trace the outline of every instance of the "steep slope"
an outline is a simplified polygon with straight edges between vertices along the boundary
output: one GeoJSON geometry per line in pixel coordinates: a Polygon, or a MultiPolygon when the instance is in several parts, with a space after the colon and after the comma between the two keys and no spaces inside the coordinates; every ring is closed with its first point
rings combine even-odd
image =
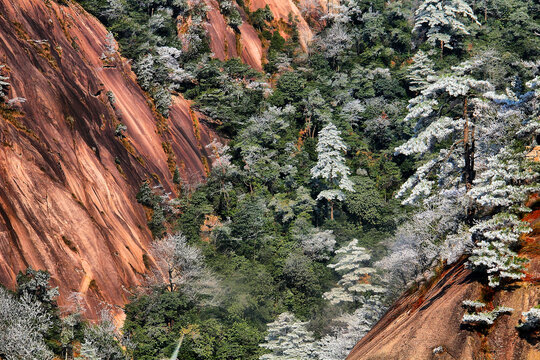
{"type": "MultiPolygon", "coordinates": [[[[242,25],[239,27],[240,33],[235,33],[219,10],[219,3],[215,0],[205,0],[209,10],[207,14],[208,20],[206,27],[210,40],[210,46],[212,51],[216,57],[222,60],[238,57],[245,63],[257,70],[262,70],[262,66],[264,61],[265,50],[257,32],[249,22],[245,11],[235,3],[235,5],[241,14],[243,21],[242,25]]],[[[313,33],[306,21],[302,16],[298,6],[303,2],[297,2],[290,0],[255,0],[245,2],[251,12],[253,12],[268,5],[274,17],[273,23],[280,30],[280,34],[286,38],[289,36],[283,31],[283,24],[289,23],[289,14],[296,19],[300,45],[306,52],[309,42],[313,38],[313,33]]]]}
{"type": "MultiPolygon", "coordinates": [[[[299,7],[302,1],[282,0],[253,0],[249,2],[251,12],[268,5],[274,17],[274,21],[279,22],[288,22],[289,14],[297,21],[297,25],[300,44],[305,51],[313,36],[313,33],[306,21],[302,16],[299,7]]],[[[286,37],[284,33],[281,34],[286,37]]]]}
{"type": "Polygon", "coordinates": [[[219,6],[217,0],[206,0],[209,10],[207,14],[208,18],[208,22],[206,27],[210,40],[210,46],[212,51],[216,57],[222,60],[238,57],[245,63],[257,70],[262,70],[263,50],[262,44],[255,29],[246,21],[247,17],[241,8],[237,6],[241,13],[244,21],[239,27],[240,33],[236,34],[232,28],[228,26],[226,20],[219,10],[219,6]]]}
{"type": "Polygon", "coordinates": [[[208,165],[204,146],[214,136],[189,108],[189,104],[182,98],[176,98],[169,119],[159,117],[138,85],[126,61],[121,59],[111,66],[105,66],[100,57],[105,47],[106,30],[98,21],[72,2],[67,5],[59,5],[53,1],[31,0],[0,0],[0,64],[5,64],[11,84],[9,97],[22,96],[28,100],[14,109],[0,108],[0,283],[12,286],[18,271],[30,266],[51,271],[53,284],[60,287],[60,305],[71,291],[82,291],[89,307],[94,311],[103,302],[120,305],[126,301],[129,287],[138,283],[146,267],[142,258],[152,237],[146,228],[146,218],[142,207],[135,202],[135,195],[143,179],[152,178],[172,189],[171,171],[176,164],[186,178],[202,178],[208,165]],[[115,128],[121,122],[127,126],[126,137],[115,136],[115,128]],[[107,98],[114,93],[114,101],[107,98]]]}
{"type": "Polygon", "coordinates": [[[528,276],[522,281],[493,294],[485,294],[485,289],[464,266],[464,260],[443,271],[434,282],[415,292],[403,295],[376,325],[354,348],[348,358],[352,360],[391,359],[540,359],[540,351],[535,345],[537,340],[522,338],[515,327],[519,323],[521,313],[540,303],[540,288],[538,284],[540,277],[540,210],[536,209],[524,219],[531,223],[533,231],[525,240],[521,255],[530,259],[527,269],[528,276]],[[492,306],[506,306],[515,309],[511,315],[504,315],[497,320],[492,328],[484,334],[480,332],[463,328],[460,323],[465,310],[460,306],[463,300],[480,298],[493,295],[492,306]],[[435,355],[432,350],[440,346],[444,349],[435,355]]]}

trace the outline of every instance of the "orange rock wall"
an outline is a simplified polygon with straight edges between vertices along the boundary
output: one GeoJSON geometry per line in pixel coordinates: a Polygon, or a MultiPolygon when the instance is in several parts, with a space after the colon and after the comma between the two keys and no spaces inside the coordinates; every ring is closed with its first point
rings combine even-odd
{"type": "Polygon", "coordinates": [[[238,37],[230,26],[228,26],[226,20],[219,10],[219,6],[217,0],[206,0],[209,10],[207,14],[208,18],[208,22],[206,27],[210,40],[210,46],[212,51],[216,57],[222,60],[226,60],[231,58],[240,57],[242,61],[257,70],[262,70],[263,49],[262,44],[255,29],[247,22],[245,14],[242,9],[237,6],[242,15],[244,21],[240,27],[240,33],[238,37]],[[240,56],[237,54],[240,49],[240,56]]]}
{"type": "Polygon", "coordinates": [[[158,117],[145,94],[136,83],[135,77],[124,60],[119,60],[116,67],[104,68],[101,58],[107,29],[79,6],[71,3],[67,6],[43,0],[0,0],[0,64],[5,64],[12,86],[8,95],[24,97],[28,100],[19,106],[19,112],[0,111],[0,283],[13,286],[17,272],[29,266],[50,271],[54,284],[60,288],[60,304],[65,303],[66,296],[73,291],[82,291],[93,316],[103,302],[118,305],[125,304],[131,286],[138,284],[145,269],[143,258],[151,238],[143,209],[135,200],[135,195],[143,179],[154,177],[170,189],[172,185],[172,176],[167,161],[176,161],[186,178],[202,178],[205,173],[206,154],[204,146],[215,136],[190,110],[188,102],[176,97],[169,120],[158,117]],[[113,133],[119,121],[127,126],[126,139],[123,144],[113,133]],[[106,95],[111,90],[116,98],[115,109],[110,105],[106,95]]]}
{"type": "MultiPolygon", "coordinates": [[[[219,5],[217,0],[205,0],[209,9],[208,14],[208,22],[206,28],[208,32],[210,40],[210,46],[212,51],[216,57],[222,60],[238,57],[245,63],[253,67],[254,69],[261,70],[266,49],[264,49],[257,32],[249,23],[245,12],[235,2],[235,5],[240,12],[244,21],[240,27],[240,34],[236,35],[233,29],[228,25],[226,20],[219,10],[219,5]]],[[[290,14],[297,19],[300,44],[304,50],[307,50],[308,44],[313,37],[313,33],[305,20],[302,16],[296,4],[293,0],[251,0],[246,2],[249,6],[250,11],[255,11],[268,5],[274,16],[276,22],[283,22],[288,23],[289,15],[290,14]]],[[[282,31],[282,36],[287,37],[282,31]]]]}
{"type": "Polygon", "coordinates": [[[292,0],[250,0],[250,8],[252,12],[260,8],[264,8],[267,4],[274,15],[275,20],[279,21],[281,20],[288,23],[289,15],[290,13],[298,22],[298,31],[300,44],[304,50],[307,50],[308,43],[312,40],[313,34],[305,19],[302,16],[296,2],[292,0]]]}
{"type": "Polygon", "coordinates": [[[527,275],[525,279],[495,293],[492,303],[487,305],[512,307],[515,311],[510,315],[503,315],[498,318],[493,326],[484,334],[478,331],[472,331],[461,327],[461,320],[465,311],[461,305],[463,300],[469,299],[476,300],[481,298],[484,290],[480,282],[464,266],[464,261],[445,270],[432,284],[414,292],[403,295],[364,338],[355,347],[347,359],[352,360],[364,360],[387,359],[399,360],[412,359],[446,359],[475,360],[480,359],[507,360],[540,359],[540,351],[535,344],[537,340],[522,338],[516,329],[522,313],[539,304],[540,298],[540,210],[537,201],[536,209],[524,219],[530,222],[533,232],[526,237],[520,255],[526,257],[530,260],[526,269],[527,275]],[[440,346],[444,349],[435,355],[432,350],[440,346]]]}

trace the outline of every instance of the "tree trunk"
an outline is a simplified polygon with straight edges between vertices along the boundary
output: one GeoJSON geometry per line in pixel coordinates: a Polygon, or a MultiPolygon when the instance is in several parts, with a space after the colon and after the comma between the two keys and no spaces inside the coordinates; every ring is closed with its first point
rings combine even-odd
{"type": "MultiPolygon", "coordinates": [[[[465,98],[464,103],[464,114],[463,114],[465,122],[464,129],[464,155],[465,165],[463,177],[466,186],[467,192],[471,189],[475,176],[474,162],[475,142],[475,130],[474,125],[470,126],[468,120],[468,107],[468,100],[469,99],[465,98]]],[[[472,226],[474,218],[474,208],[470,205],[466,210],[466,223],[472,226]]]]}
{"type": "Polygon", "coordinates": [[[334,220],[333,201],[331,200],[329,201],[330,205],[330,219],[333,220],[334,220]]]}
{"type": "Polygon", "coordinates": [[[173,292],[174,290],[173,278],[172,273],[172,269],[169,269],[168,272],[168,276],[170,292],[173,292]]]}
{"type": "Polygon", "coordinates": [[[465,98],[464,103],[464,110],[463,114],[465,122],[464,129],[463,139],[464,143],[464,159],[465,165],[463,177],[468,191],[472,186],[473,181],[475,176],[474,165],[474,148],[475,144],[474,137],[474,126],[472,132],[471,131],[468,119],[468,100],[469,99],[465,98]]]}

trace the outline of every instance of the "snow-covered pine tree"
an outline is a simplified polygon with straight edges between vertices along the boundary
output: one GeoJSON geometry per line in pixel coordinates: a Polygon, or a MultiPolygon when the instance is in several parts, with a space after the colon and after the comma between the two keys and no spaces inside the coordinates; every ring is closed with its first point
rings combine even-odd
{"type": "Polygon", "coordinates": [[[416,15],[415,24],[413,31],[416,31],[427,26],[427,38],[434,46],[439,44],[441,49],[441,56],[445,47],[449,49],[453,48],[451,44],[452,37],[458,34],[469,34],[467,27],[459,18],[468,18],[479,25],[478,20],[470,6],[463,0],[424,0],[420,5],[415,14],[416,15]]]}
{"type": "Polygon", "coordinates": [[[326,335],[317,342],[315,351],[319,360],[341,360],[346,358],[354,346],[372,327],[380,318],[384,313],[385,307],[378,296],[373,296],[368,299],[364,299],[363,305],[357,309],[351,314],[345,314],[336,319],[339,324],[333,334],[326,335]]]}
{"type": "Polygon", "coordinates": [[[425,89],[430,83],[429,79],[435,76],[434,65],[433,61],[420,49],[412,58],[412,64],[408,68],[408,73],[407,78],[411,84],[409,88],[412,91],[420,91],[425,89]]]}
{"type": "Polygon", "coordinates": [[[526,312],[522,312],[522,315],[524,318],[517,327],[520,331],[524,332],[525,331],[530,332],[537,331],[540,327],[540,308],[537,306],[532,308],[526,312]]]}
{"type": "Polygon", "coordinates": [[[116,44],[113,33],[112,32],[108,32],[107,36],[106,34],[104,49],[105,48],[100,57],[100,58],[104,63],[104,65],[109,66],[114,66],[117,56],[116,44]]]}
{"type": "Polygon", "coordinates": [[[54,355],[48,347],[45,341],[45,336],[50,330],[53,324],[50,315],[46,310],[41,302],[28,293],[23,294],[20,298],[16,298],[12,293],[0,286],[0,353],[4,359],[39,360],[49,360],[53,359],[54,355]]]}
{"type": "Polygon", "coordinates": [[[108,21],[113,21],[117,19],[122,17],[126,13],[126,9],[125,5],[122,1],[118,0],[107,0],[103,11],[101,12],[101,16],[105,17],[108,21]]]}
{"type": "Polygon", "coordinates": [[[461,305],[467,309],[462,318],[462,322],[469,325],[476,326],[491,326],[500,315],[506,314],[510,314],[515,310],[512,308],[501,306],[496,308],[490,311],[485,309],[486,304],[478,301],[465,300],[461,305]],[[479,311],[483,309],[485,311],[479,311]]]}
{"type": "Polygon", "coordinates": [[[337,304],[349,302],[358,302],[363,294],[368,293],[379,293],[384,292],[383,288],[371,284],[371,275],[375,273],[376,269],[366,266],[371,257],[365,248],[358,246],[358,240],[354,238],[351,242],[336,251],[337,258],[337,262],[327,266],[332,268],[342,276],[338,283],[339,287],[332,288],[329,292],[324,293],[323,297],[332,303],[337,304]]]}
{"type": "Polygon", "coordinates": [[[417,169],[416,173],[403,184],[397,195],[398,199],[408,193],[409,197],[402,202],[406,204],[414,203],[419,199],[430,195],[435,182],[426,178],[438,168],[443,176],[439,176],[439,183],[451,183],[456,176],[461,176],[464,184],[470,189],[475,176],[474,161],[475,142],[474,131],[474,123],[469,120],[469,114],[471,110],[469,104],[473,103],[485,92],[492,89],[492,85],[487,81],[477,80],[471,75],[472,71],[482,67],[487,61],[486,57],[480,56],[451,68],[452,73],[427,78],[431,83],[416,97],[409,101],[409,112],[404,121],[416,120],[417,135],[395,149],[396,153],[407,155],[416,154],[423,155],[430,152],[434,145],[450,139],[454,140],[450,145],[441,149],[437,157],[433,158],[417,169]],[[462,112],[448,116],[441,116],[439,110],[448,103],[462,103],[462,112]],[[453,170],[442,168],[452,162],[453,170]]]}
{"type": "Polygon", "coordinates": [[[300,322],[292,313],[286,312],[279,315],[276,321],[268,324],[268,333],[265,339],[265,343],[259,345],[271,351],[271,353],[262,355],[259,359],[264,360],[294,360],[315,359],[314,348],[314,338],[312,333],[306,329],[307,322],[300,322]]]}
{"type": "Polygon", "coordinates": [[[529,224],[520,220],[521,214],[530,210],[522,205],[530,194],[540,191],[538,183],[539,177],[534,165],[529,162],[524,152],[517,153],[507,148],[503,148],[498,154],[488,159],[487,168],[475,181],[475,185],[469,193],[477,205],[486,210],[495,209],[495,215],[476,224],[470,230],[477,242],[468,263],[475,270],[487,273],[490,287],[497,287],[503,282],[518,280],[524,277],[524,264],[527,260],[520,257],[511,249],[518,244],[520,236],[531,231],[529,224]]]}
{"type": "Polygon", "coordinates": [[[1,75],[2,68],[6,67],[4,66],[6,65],[0,65],[0,102],[2,102],[7,96],[7,89],[9,88],[10,84],[8,81],[9,79],[9,77],[1,75]]]}
{"type": "Polygon", "coordinates": [[[516,150],[516,141],[530,141],[536,137],[539,124],[536,103],[539,95],[536,91],[537,83],[533,80],[526,84],[533,89],[526,94],[517,94],[510,89],[506,89],[506,96],[492,92],[485,95],[494,101],[491,103],[503,117],[506,112],[519,114],[520,126],[508,135],[514,141],[499,149],[497,153],[486,160],[484,169],[474,181],[474,185],[469,194],[484,219],[470,229],[476,244],[469,259],[469,267],[486,274],[491,287],[497,287],[504,283],[524,278],[524,264],[526,259],[520,258],[514,250],[519,246],[520,237],[531,230],[528,223],[520,220],[524,213],[532,211],[524,205],[529,196],[540,191],[540,174],[538,165],[529,159],[526,152],[516,150]]]}
{"type": "Polygon", "coordinates": [[[333,220],[334,216],[333,211],[333,204],[334,200],[343,201],[345,197],[344,191],[354,192],[352,181],[349,178],[350,170],[345,163],[345,158],[343,154],[346,151],[347,147],[340,136],[340,132],[334,124],[330,122],[329,124],[322,128],[318,135],[318,141],[316,149],[318,156],[317,164],[311,170],[312,178],[321,178],[325,180],[330,189],[322,191],[318,196],[316,200],[325,199],[329,202],[331,210],[331,219],[333,220]]]}
{"type": "Polygon", "coordinates": [[[91,325],[85,328],[84,333],[84,340],[81,344],[80,352],[82,356],[82,359],[91,360],[100,360],[104,359],[113,360],[125,360],[126,358],[120,345],[122,337],[114,322],[113,316],[107,308],[101,311],[101,318],[99,323],[91,325]]]}

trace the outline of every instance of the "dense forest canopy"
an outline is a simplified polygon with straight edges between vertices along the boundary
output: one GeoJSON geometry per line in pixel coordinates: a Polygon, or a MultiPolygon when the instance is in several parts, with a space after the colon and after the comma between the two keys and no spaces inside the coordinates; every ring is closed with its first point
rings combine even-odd
{"type": "MultiPolygon", "coordinates": [[[[526,262],[517,255],[520,235],[531,231],[522,220],[528,195],[539,191],[537,166],[526,157],[540,136],[538,105],[540,78],[540,5],[535,0],[428,0],[416,1],[344,0],[338,3],[300,2],[302,13],[316,33],[306,52],[300,47],[296,20],[291,16],[285,29],[277,29],[269,7],[252,12],[244,1],[220,0],[219,9],[235,32],[244,20],[252,24],[265,44],[264,72],[257,72],[237,59],[222,61],[212,58],[205,26],[208,3],[198,0],[80,0],[80,4],[105,24],[110,32],[108,46],[103,51],[104,66],[120,61],[117,52],[131,61],[139,83],[165,118],[168,114],[172,96],[179,94],[193,101],[194,108],[214,121],[224,139],[207,145],[214,161],[207,179],[200,183],[181,178],[177,169],[171,175],[177,188],[166,189],[153,178],[142,184],[136,199],[149,213],[148,225],[155,238],[147,258],[148,274],[125,308],[126,318],[122,331],[115,329],[106,310],[100,325],[85,324],[75,294],[70,315],[60,317],[45,275],[32,269],[20,277],[18,294],[0,291],[0,312],[7,309],[24,315],[24,319],[0,315],[0,356],[9,359],[49,359],[55,354],[67,358],[100,359],[154,359],[174,357],[181,359],[342,359],[404,290],[429,278],[438,265],[452,263],[465,256],[469,265],[492,289],[524,277],[526,262]]],[[[482,311],[483,304],[470,300],[464,323],[487,325],[509,309],[482,311]]],[[[0,98],[9,101],[3,91],[10,79],[0,76],[0,98]]],[[[530,309],[530,325],[540,323],[536,309],[530,309]]]]}

